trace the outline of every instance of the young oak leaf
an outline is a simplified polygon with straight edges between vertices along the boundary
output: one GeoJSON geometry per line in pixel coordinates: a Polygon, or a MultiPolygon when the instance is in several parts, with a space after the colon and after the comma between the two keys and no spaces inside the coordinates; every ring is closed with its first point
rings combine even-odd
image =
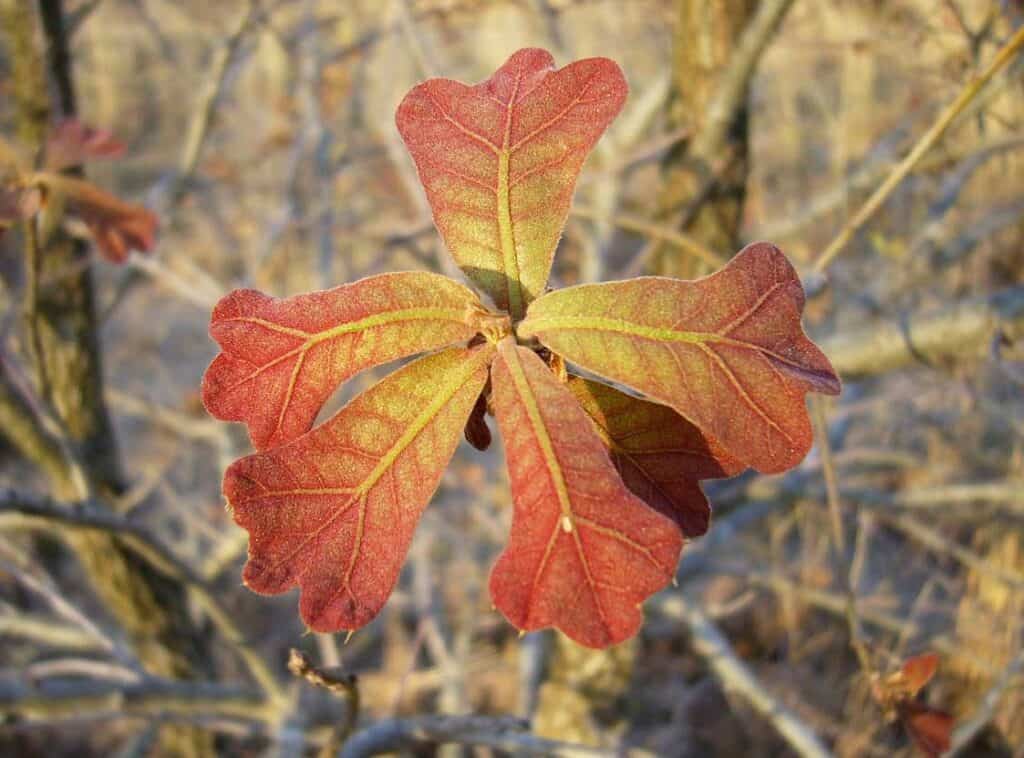
{"type": "Polygon", "coordinates": [[[125,147],[112,132],[88,126],[74,118],[63,120],[54,126],[47,139],[45,154],[45,166],[48,171],[58,171],[96,159],[120,157],[125,153],[125,147]]]}
{"type": "Polygon", "coordinates": [[[520,337],[537,337],[546,346],[588,370],[636,390],[675,409],[742,462],[764,473],[780,472],[797,464],[808,452],[813,438],[804,398],[808,391],[838,394],[841,384],[825,355],[805,336],[800,321],[804,300],[803,288],[792,266],[778,248],[765,242],[748,245],[718,272],[694,282],[649,276],[628,281],[578,286],[551,292],[535,301],[517,331],[520,337]]]}
{"type": "Polygon", "coordinates": [[[434,221],[454,259],[475,284],[518,321],[531,300],[544,292],[555,250],[565,222],[578,173],[589,151],[622,107],[629,89],[617,64],[605,58],[584,59],[555,71],[552,55],[541,49],[520,49],[485,82],[472,86],[445,79],[430,79],[411,90],[397,109],[396,124],[415,162],[433,212],[434,221]]]}
{"type": "Polygon", "coordinates": [[[899,720],[920,750],[930,757],[935,758],[949,750],[954,720],[950,714],[940,709],[932,707],[918,699],[919,693],[935,675],[939,664],[939,656],[933,653],[926,653],[907,659],[899,670],[883,678],[876,675],[872,683],[873,695],[889,718],[899,720]]]}
{"type": "Polygon", "coordinates": [[[698,480],[733,476],[743,470],[744,466],[669,407],[636,398],[602,383],[571,375],[568,381],[569,388],[593,423],[609,451],[613,462],[627,488],[656,510],[675,521],[686,538],[697,538],[708,530],[711,509],[698,480]]]}
{"type": "Polygon", "coordinates": [[[250,533],[249,558],[242,577],[249,588],[263,594],[279,594],[298,584],[301,589],[300,614],[310,629],[326,632],[360,628],[380,611],[395,584],[418,518],[433,494],[454,451],[471,410],[484,385],[494,349],[489,343],[473,348],[453,348],[418,359],[356,397],[329,420],[308,433],[278,448],[239,459],[225,473],[224,492],[236,522],[250,533]]]}
{"type": "Polygon", "coordinates": [[[155,243],[158,220],[155,214],[143,206],[123,201],[88,181],[67,175],[49,172],[38,172],[31,177],[31,185],[42,190],[44,197],[44,209],[62,209],[55,212],[63,213],[64,209],[84,222],[103,256],[114,263],[123,263],[132,249],[142,252],[150,251],[155,243]]]}
{"type": "Polygon", "coordinates": [[[308,431],[324,403],[342,382],[364,369],[468,339],[477,333],[472,318],[482,306],[474,292],[447,277],[422,271],[376,275],[328,290],[279,299],[252,290],[237,290],[224,297],[213,310],[209,332],[223,349],[204,374],[202,399],[209,412],[220,419],[246,422],[254,446],[261,450],[286,442],[308,431]]]}
{"type": "Polygon", "coordinates": [[[512,624],[525,631],[554,626],[582,645],[597,648],[615,644],[637,633],[642,620],[640,602],[670,582],[682,547],[682,535],[674,523],[646,505],[626,488],[614,467],[606,447],[569,389],[559,381],[535,353],[507,338],[500,343],[498,356],[492,367],[492,399],[505,447],[514,504],[511,538],[491,573],[490,590],[493,602],[512,624]]]}

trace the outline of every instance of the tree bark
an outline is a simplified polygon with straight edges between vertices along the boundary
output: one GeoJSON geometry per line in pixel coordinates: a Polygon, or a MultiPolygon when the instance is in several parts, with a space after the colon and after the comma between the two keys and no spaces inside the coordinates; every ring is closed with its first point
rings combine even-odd
{"type": "MultiPolygon", "coordinates": [[[[68,502],[81,498],[73,476],[57,463],[67,451],[82,470],[88,488],[104,496],[122,492],[124,481],[113,426],[104,399],[102,363],[88,245],[62,232],[59,217],[40,222],[28,221],[25,236],[25,312],[26,354],[31,355],[40,402],[56,417],[63,440],[50,433],[12,385],[5,380],[0,397],[5,413],[17,418],[17,425],[4,424],[4,431],[23,455],[47,473],[55,497],[68,502]]],[[[92,587],[127,634],[142,664],[154,675],[171,678],[190,678],[205,672],[200,639],[190,619],[183,588],[164,579],[108,536],[97,534],[69,534],[67,540],[78,556],[92,587]]],[[[41,151],[50,126],[52,110],[61,119],[75,116],[75,96],[61,0],[39,0],[38,5],[21,0],[0,0],[0,22],[8,45],[20,142],[41,151]],[[45,43],[45,62],[40,50],[40,42],[45,43]]],[[[213,755],[211,736],[198,728],[175,726],[162,730],[161,755],[192,756],[213,755]]]]}
{"type": "MultiPolygon", "coordinates": [[[[723,83],[721,79],[738,41],[754,10],[755,0],[722,0],[713,4],[697,0],[678,0],[676,26],[674,34],[673,76],[668,111],[671,128],[687,128],[693,136],[668,157],[663,167],[664,186],[659,203],[661,221],[675,225],[727,259],[737,247],[748,172],[746,81],[741,83],[742,92],[732,112],[727,114],[728,123],[724,131],[724,139],[700,148],[707,130],[720,128],[709,119],[712,105],[723,83]]],[[[662,244],[652,258],[654,272],[660,275],[690,278],[706,273],[706,265],[662,244]]]]}

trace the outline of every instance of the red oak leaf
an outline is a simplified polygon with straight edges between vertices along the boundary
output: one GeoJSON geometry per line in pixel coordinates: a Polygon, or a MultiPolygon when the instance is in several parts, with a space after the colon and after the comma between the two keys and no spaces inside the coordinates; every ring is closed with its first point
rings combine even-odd
{"type": "Polygon", "coordinates": [[[468,349],[453,348],[412,362],[361,394],[318,428],[278,448],[239,459],[225,473],[224,492],[236,522],[250,532],[249,559],[242,576],[248,587],[262,594],[279,594],[296,585],[301,586],[300,614],[310,629],[325,632],[359,628],[369,622],[382,608],[396,581],[418,518],[430,499],[454,451],[471,410],[484,385],[494,348],[490,344],[468,349]]]}
{"type": "Polygon", "coordinates": [[[64,119],[53,128],[47,140],[45,155],[45,165],[48,171],[59,171],[70,167],[77,166],[94,159],[120,157],[125,153],[125,146],[109,131],[92,128],[75,119],[64,119]]]}
{"type": "Polygon", "coordinates": [[[528,303],[544,291],[554,252],[566,219],[576,179],[587,154],[622,107],[628,88],[619,66],[604,57],[581,60],[555,71],[552,55],[541,49],[523,49],[514,54],[490,79],[472,87],[448,79],[432,79],[414,88],[399,105],[396,118],[398,128],[414,160],[434,214],[434,221],[452,255],[474,283],[516,319],[521,318],[528,303]]]}
{"type": "Polygon", "coordinates": [[[686,538],[702,536],[707,530],[710,518],[710,508],[698,480],[731,476],[743,470],[743,465],[670,408],[633,397],[605,384],[574,376],[569,379],[568,385],[609,449],[613,461],[626,486],[649,505],[675,521],[686,538]]]}
{"type": "Polygon", "coordinates": [[[493,405],[505,446],[514,503],[514,513],[509,543],[493,570],[490,582],[491,598],[499,610],[520,630],[533,630],[553,625],[582,645],[603,648],[634,635],[643,621],[639,603],[670,582],[682,547],[682,535],[674,523],[649,507],[626,488],[615,469],[604,444],[570,390],[558,380],[536,354],[506,338],[492,367],[493,405]]]}
{"type": "Polygon", "coordinates": [[[899,719],[913,741],[921,751],[931,758],[937,758],[950,749],[954,722],[951,714],[916,701],[904,702],[898,706],[899,719]]]}
{"type": "Polygon", "coordinates": [[[920,692],[935,675],[939,662],[939,656],[933,653],[927,653],[907,659],[899,670],[883,678],[875,676],[872,686],[873,695],[888,716],[899,720],[919,749],[931,758],[936,758],[949,749],[954,721],[951,715],[942,710],[928,705],[917,698],[920,692]]]}
{"type": "Polygon", "coordinates": [[[774,245],[759,243],[747,246],[719,272],[693,282],[651,276],[622,282],[577,286],[548,293],[533,303],[517,331],[520,337],[537,336],[544,345],[586,369],[623,384],[674,408],[740,460],[762,472],[779,472],[794,466],[808,453],[813,437],[804,399],[808,390],[837,395],[841,384],[826,357],[805,335],[799,323],[805,295],[793,267],[774,245]]]}
{"type": "Polygon", "coordinates": [[[441,275],[419,271],[378,275],[332,289],[278,300],[253,290],[237,290],[224,297],[213,310],[209,332],[223,349],[204,374],[203,401],[209,412],[220,419],[246,422],[255,448],[263,449],[286,442],[308,431],[324,403],[341,383],[363,369],[471,338],[476,332],[472,317],[480,307],[478,297],[467,288],[441,275]]]}
{"type": "Polygon", "coordinates": [[[102,255],[113,263],[123,263],[132,249],[142,252],[150,251],[155,243],[158,221],[155,214],[143,206],[125,202],[85,180],[60,174],[41,172],[32,177],[33,185],[42,189],[46,197],[46,205],[60,206],[62,202],[69,213],[81,219],[88,228],[102,255]],[[54,195],[59,196],[59,200],[54,202],[54,195]]]}

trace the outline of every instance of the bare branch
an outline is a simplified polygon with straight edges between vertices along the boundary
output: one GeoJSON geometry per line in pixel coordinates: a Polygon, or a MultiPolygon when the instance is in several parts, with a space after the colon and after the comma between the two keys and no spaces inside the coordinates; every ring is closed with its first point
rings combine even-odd
{"type": "Polygon", "coordinates": [[[935,145],[964,109],[982,90],[991,79],[1013,60],[1018,52],[1024,45],[1024,27],[1020,27],[997,53],[985,69],[966,84],[953,102],[943,111],[925,134],[921,137],[908,155],[903,159],[842,229],[814,263],[813,270],[817,273],[822,273],[846,246],[858,230],[876,213],[889,196],[931,148],[935,145]]]}
{"type": "Polygon", "coordinates": [[[38,686],[12,681],[0,681],[0,714],[31,722],[77,718],[89,713],[116,712],[122,715],[142,715],[162,717],[168,714],[207,716],[218,715],[249,720],[267,720],[268,704],[257,691],[200,682],[176,682],[158,679],[149,679],[135,684],[93,681],[83,682],[45,682],[38,686]]]}
{"type": "Polygon", "coordinates": [[[186,586],[228,643],[232,645],[254,678],[275,703],[282,704],[288,699],[283,688],[262,657],[248,641],[229,612],[220,605],[213,591],[192,568],[178,559],[173,552],[141,526],[88,502],[69,507],[63,507],[44,497],[8,491],[0,495],[0,513],[17,513],[27,518],[80,530],[90,530],[110,533],[126,548],[150,564],[154,569],[186,586]]]}
{"type": "MultiPolygon", "coordinates": [[[[534,755],[570,758],[585,758],[623,755],[618,752],[585,747],[537,737],[528,732],[529,724],[521,719],[508,717],[464,716],[424,716],[424,717],[383,721],[358,733],[346,742],[339,754],[340,758],[363,758],[419,745],[452,743],[490,747],[517,755],[534,755]]],[[[635,751],[626,755],[641,755],[635,751]]]]}
{"type": "Polygon", "coordinates": [[[806,757],[826,758],[831,755],[828,750],[808,726],[764,688],[753,673],[736,655],[725,636],[709,618],[694,604],[690,602],[680,592],[662,601],[659,608],[664,614],[685,622],[691,634],[693,647],[708,663],[727,691],[740,696],[762,716],[769,721],[797,754],[806,757]]]}
{"type": "Polygon", "coordinates": [[[876,323],[864,328],[845,331],[821,342],[821,347],[839,374],[846,379],[880,374],[917,362],[927,362],[945,357],[984,352],[999,329],[1018,334],[1024,329],[1024,287],[1013,287],[996,293],[988,298],[965,300],[935,313],[912,314],[898,320],[876,323]]]}

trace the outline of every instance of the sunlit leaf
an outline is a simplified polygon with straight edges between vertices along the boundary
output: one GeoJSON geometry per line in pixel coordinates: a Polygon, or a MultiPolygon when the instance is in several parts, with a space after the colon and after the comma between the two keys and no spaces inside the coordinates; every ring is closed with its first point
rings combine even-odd
{"type": "Polygon", "coordinates": [[[799,322],[805,298],[799,279],[784,255],[769,243],[750,244],[719,272],[692,282],[652,276],[621,282],[578,286],[552,292],[535,301],[517,331],[521,337],[537,336],[543,344],[579,365],[673,407],[741,461],[763,472],[779,472],[799,463],[811,446],[812,434],[804,398],[809,391],[837,394],[841,385],[827,359],[805,335],[799,322]]]}
{"type": "Polygon", "coordinates": [[[328,290],[278,300],[254,290],[235,290],[220,301],[212,313],[210,333],[223,349],[203,376],[203,399],[208,410],[218,418],[246,422],[254,445],[260,450],[290,440],[307,431],[325,402],[343,381],[366,368],[471,338],[477,332],[472,320],[480,307],[478,297],[465,287],[441,275],[423,272],[382,274],[328,290]]]}
{"type": "Polygon", "coordinates": [[[523,631],[555,626],[577,642],[590,647],[605,647],[634,635],[643,621],[639,603],[670,582],[683,543],[678,527],[631,493],[622,482],[599,435],[569,389],[559,381],[535,353],[506,339],[492,368],[493,404],[505,446],[515,509],[509,543],[493,570],[490,583],[492,601],[511,623],[523,631]]]}
{"type": "Polygon", "coordinates": [[[934,653],[925,653],[906,660],[897,675],[910,696],[916,696],[925,685],[934,677],[939,665],[939,656],[934,653]]]}
{"type": "Polygon", "coordinates": [[[224,492],[236,522],[250,533],[249,558],[242,578],[256,593],[279,594],[297,585],[301,588],[300,611],[304,622],[315,631],[328,632],[362,627],[378,613],[394,586],[419,517],[434,492],[460,438],[468,416],[485,383],[494,348],[488,344],[469,349],[453,348],[414,361],[358,396],[324,424],[285,445],[238,460],[225,473],[224,492]]]}
{"type": "Polygon", "coordinates": [[[539,49],[523,49],[514,54],[490,79],[472,87],[448,79],[432,79],[414,88],[399,105],[396,119],[399,130],[415,161],[438,228],[454,258],[474,283],[518,319],[530,301],[544,292],[553,255],[564,224],[578,173],[589,151],[622,107],[629,87],[615,62],[602,58],[583,59],[556,71],[550,53],[539,49]]]}
{"type": "Polygon", "coordinates": [[[675,521],[686,538],[699,537],[707,531],[711,510],[698,480],[731,476],[742,470],[744,466],[669,407],[636,398],[602,383],[572,376],[567,384],[609,448],[612,460],[627,487],[648,504],[675,521]]]}

